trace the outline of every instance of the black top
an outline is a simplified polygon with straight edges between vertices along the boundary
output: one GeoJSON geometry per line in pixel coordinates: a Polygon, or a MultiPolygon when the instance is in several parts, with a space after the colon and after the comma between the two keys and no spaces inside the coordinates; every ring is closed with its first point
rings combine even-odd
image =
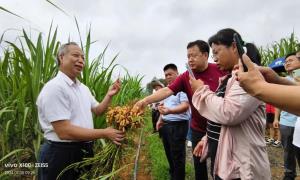
{"type": "MultiPolygon", "coordinates": [[[[207,135],[210,140],[216,141],[218,142],[220,134],[221,128],[221,124],[213,122],[213,121],[208,120],[207,125],[207,135]]],[[[223,97],[225,96],[226,86],[229,79],[233,75],[229,74],[222,82],[218,89],[216,91],[216,96],[223,97]]]]}

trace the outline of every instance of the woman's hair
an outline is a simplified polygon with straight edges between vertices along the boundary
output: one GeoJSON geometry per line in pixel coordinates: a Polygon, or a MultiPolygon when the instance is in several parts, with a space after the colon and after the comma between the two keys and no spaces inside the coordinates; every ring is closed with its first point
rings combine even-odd
{"type": "Polygon", "coordinates": [[[248,57],[252,60],[252,62],[256,63],[257,65],[261,65],[261,57],[259,52],[255,45],[252,43],[245,43],[242,39],[239,33],[233,29],[229,28],[228,28],[218,31],[216,34],[209,38],[208,42],[211,47],[212,45],[212,43],[219,45],[224,45],[228,47],[231,46],[234,41],[233,38],[234,33],[237,33],[238,36],[241,40],[242,46],[246,47],[247,51],[246,53],[248,57]]]}

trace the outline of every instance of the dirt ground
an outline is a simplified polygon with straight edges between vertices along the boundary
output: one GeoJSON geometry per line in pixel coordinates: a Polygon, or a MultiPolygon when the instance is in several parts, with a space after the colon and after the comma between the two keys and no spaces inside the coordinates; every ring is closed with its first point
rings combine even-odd
{"type": "MultiPolygon", "coordinates": [[[[281,180],[283,177],[284,172],[283,163],[283,150],[282,148],[278,148],[270,146],[267,147],[267,148],[269,156],[269,159],[271,167],[272,179],[275,180],[281,180]]],[[[298,175],[296,179],[299,180],[300,180],[300,174],[299,167],[297,167],[297,173],[298,175]]]]}
{"type": "MultiPolygon", "coordinates": [[[[271,146],[267,146],[268,153],[269,157],[269,160],[271,167],[272,180],[282,180],[284,172],[283,163],[283,149],[281,148],[271,146]]],[[[187,148],[187,163],[188,161],[192,162],[192,153],[191,148],[187,148]]],[[[300,180],[300,174],[299,167],[297,167],[297,173],[298,175],[296,179],[299,180],[300,180]]],[[[211,163],[208,160],[208,164],[211,163]]],[[[210,180],[213,178],[209,177],[210,180]]],[[[208,169],[210,166],[208,165],[208,169]]],[[[209,170],[208,171],[209,173],[209,170]]]]}
{"type": "MultiPolygon", "coordinates": [[[[283,177],[284,168],[283,167],[283,150],[281,147],[277,147],[267,146],[268,154],[271,167],[272,179],[275,180],[281,180],[283,177]]],[[[140,180],[152,180],[156,178],[151,176],[151,164],[147,151],[145,144],[148,142],[142,141],[141,147],[138,164],[137,179],[140,180]]],[[[131,165],[127,170],[123,171],[119,177],[121,178],[119,179],[133,179],[133,173],[134,165],[131,165]]],[[[191,162],[189,163],[193,164],[192,155],[192,149],[187,147],[187,157],[186,162],[191,162]]],[[[133,158],[136,154],[132,154],[132,156],[129,155],[129,161],[133,162],[133,158]]],[[[295,179],[300,180],[300,172],[298,166],[297,172],[298,176],[298,177],[295,179]]],[[[134,141],[134,144],[138,144],[138,140],[137,137],[134,141]]],[[[136,153],[136,149],[131,152],[132,153],[136,153]]],[[[208,167],[210,167],[210,163],[208,159],[208,167]]],[[[212,179],[209,175],[209,179],[212,180],[212,179]]],[[[209,173],[209,168],[208,171],[209,173]]]]}

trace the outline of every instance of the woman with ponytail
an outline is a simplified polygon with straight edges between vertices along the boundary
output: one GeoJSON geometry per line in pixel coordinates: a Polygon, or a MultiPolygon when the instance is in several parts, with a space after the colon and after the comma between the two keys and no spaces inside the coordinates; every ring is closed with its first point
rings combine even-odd
{"type": "MultiPolygon", "coordinates": [[[[209,39],[209,44],[213,52],[213,58],[219,68],[224,71],[228,71],[228,75],[221,78],[219,88],[213,93],[201,80],[197,80],[190,78],[191,87],[195,91],[192,100],[195,107],[203,117],[209,119],[207,123],[207,135],[199,142],[194,151],[194,155],[199,156],[204,160],[207,153],[211,160],[211,173],[215,180],[225,179],[257,179],[262,180],[271,179],[270,168],[264,136],[264,131],[266,122],[264,111],[264,103],[248,94],[240,87],[235,74],[237,70],[239,60],[239,56],[236,44],[233,39],[235,32],[242,39],[240,35],[233,29],[227,28],[219,31],[209,39]]],[[[241,42],[246,50],[247,54],[256,64],[260,65],[260,55],[254,44],[241,42]]]]}

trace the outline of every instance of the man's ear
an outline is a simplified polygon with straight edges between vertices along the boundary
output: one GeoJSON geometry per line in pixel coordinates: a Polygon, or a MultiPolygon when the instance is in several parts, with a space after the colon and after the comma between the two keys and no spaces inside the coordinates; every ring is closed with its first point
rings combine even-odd
{"type": "Polygon", "coordinates": [[[60,55],[58,58],[59,63],[58,61],[59,65],[61,65],[63,61],[62,58],[63,60],[63,55],[60,55]]]}
{"type": "Polygon", "coordinates": [[[208,59],[209,55],[208,56],[208,52],[205,52],[203,53],[206,58],[208,59]]]}

